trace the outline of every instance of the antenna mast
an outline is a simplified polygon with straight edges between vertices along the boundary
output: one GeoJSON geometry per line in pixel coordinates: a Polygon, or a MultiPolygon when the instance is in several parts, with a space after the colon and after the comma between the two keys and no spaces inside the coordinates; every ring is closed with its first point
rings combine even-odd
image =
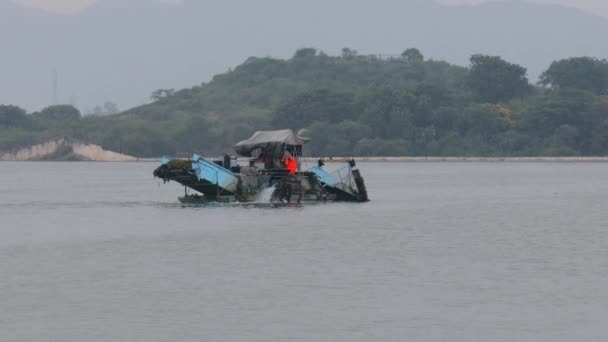
{"type": "Polygon", "coordinates": [[[53,67],[52,77],[53,95],[53,105],[57,105],[58,103],[58,75],[56,67],[53,67]]]}

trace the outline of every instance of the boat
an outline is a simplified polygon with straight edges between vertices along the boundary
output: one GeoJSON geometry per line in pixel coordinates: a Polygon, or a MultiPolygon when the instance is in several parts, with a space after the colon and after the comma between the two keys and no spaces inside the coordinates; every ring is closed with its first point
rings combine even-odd
{"type": "Polygon", "coordinates": [[[271,131],[257,131],[250,138],[242,141],[233,146],[236,156],[225,155],[215,159],[207,159],[197,153],[186,159],[174,159],[163,156],[160,166],[153,171],[154,176],[166,182],[174,181],[184,186],[185,191],[184,196],[178,198],[181,203],[194,204],[214,202],[240,202],[244,203],[259,202],[285,203],[320,202],[368,202],[369,198],[363,177],[353,158],[333,171],[326,170],[323,159],[319,159],[316,165],[305,170],[301,167],[303,146],[311,140],[303,136],[303,131],[296,133],[290,129],[271,131]]]}

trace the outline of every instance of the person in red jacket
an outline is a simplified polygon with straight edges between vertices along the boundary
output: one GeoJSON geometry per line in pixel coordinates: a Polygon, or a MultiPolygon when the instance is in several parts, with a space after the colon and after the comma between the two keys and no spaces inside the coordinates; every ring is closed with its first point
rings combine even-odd
{"type": "Polygon", "coordinates": [[[297,168],[298,168],[296,159],[292,156],[286,153],[282,160],[286,167],[290,175],[295,175],[297,172],[297,168]]]}

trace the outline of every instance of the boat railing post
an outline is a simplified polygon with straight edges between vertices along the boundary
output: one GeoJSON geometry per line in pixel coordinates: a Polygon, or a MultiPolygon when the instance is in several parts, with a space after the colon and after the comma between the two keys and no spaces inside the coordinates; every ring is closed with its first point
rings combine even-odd
{"type": "Polygon", "coordinates": [[[216,176],[216,196],[219,200],[220,191],[219,182],[219,171],[217,170],[215,170],[216,176]]]}

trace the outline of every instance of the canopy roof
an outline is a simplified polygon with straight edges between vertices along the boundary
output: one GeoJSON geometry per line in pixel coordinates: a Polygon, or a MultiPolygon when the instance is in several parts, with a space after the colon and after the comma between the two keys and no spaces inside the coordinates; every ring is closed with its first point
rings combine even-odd
{"type": "Polygon", "coordinates": [[[252,152],[260,148],[263,152],[275,154],[280,153],[283,145],[299,146],[309,141],[309,139],[303,138],[297,135],[290,129],[284,129],[286,130],[268,131],[258,131],[250,138],[240,142],[233,146],[236,153],[242,156],[251,156],[252,152]]]}

